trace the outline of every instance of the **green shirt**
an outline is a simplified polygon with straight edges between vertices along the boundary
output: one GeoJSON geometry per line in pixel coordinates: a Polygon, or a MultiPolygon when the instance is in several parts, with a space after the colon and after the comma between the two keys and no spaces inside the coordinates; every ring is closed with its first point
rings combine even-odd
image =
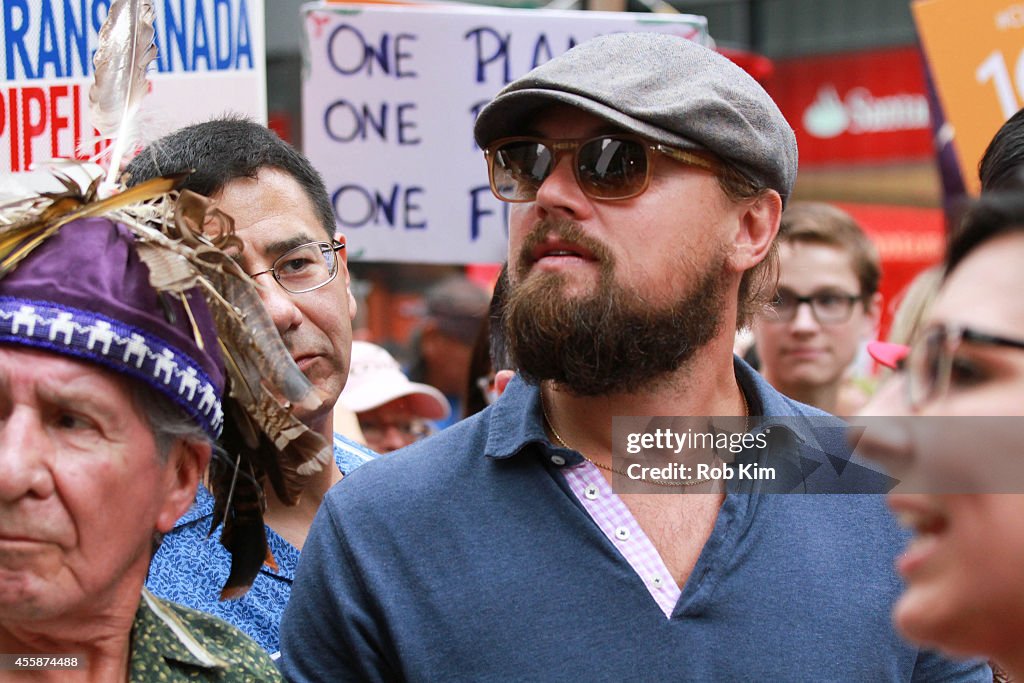
{"type": "Polygon", "coordinates": [[[129,667],[130,671],[129,680],[133,682],[169,681],[274,682],[283,680],[266,652],[235,627],[207,614],[159,599],[144,589],[133,625],[129,667]]]}

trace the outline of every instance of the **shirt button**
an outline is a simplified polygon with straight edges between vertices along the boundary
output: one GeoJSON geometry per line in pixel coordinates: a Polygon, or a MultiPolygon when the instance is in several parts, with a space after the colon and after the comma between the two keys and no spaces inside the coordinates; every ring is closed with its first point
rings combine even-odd
{"type": "Polygon", "coordinates": [[[551,463],[557,466],[563,466],[566,462],[565,458],[559,455],[555,455],[551,456],[551,463]]]}
{"type": "Polygon", "coordinates": [[[620,540],[624,541],[629,539],[630,533],[628,529],[624,527],[618,527],[615,531],[615,536],[620,540]]]}
{"type": "Polygon", "coordinates": [[[657,588],[661,588],[663,584],[663,582],[661,578],[657,576],[655,576],[652,580],[652,584],[657,588]]]}
{"type": "Polygon", "coordinates": [[[589,485],[585,490],[585,497],[590,500],[594,500],[598,498],[598,492],[597,487],[593,485],[589,485]]]}

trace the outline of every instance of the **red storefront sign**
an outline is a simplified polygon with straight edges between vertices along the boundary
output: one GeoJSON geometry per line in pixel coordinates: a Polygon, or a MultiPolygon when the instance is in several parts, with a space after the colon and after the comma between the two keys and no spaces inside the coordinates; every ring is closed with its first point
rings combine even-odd
{"type": "Polygon", "coordinates": [[[942,209],[848,203],[834,203],[840,208],[849,213],[869,237],[877,248],[881,263],[882,275],[879,290],[883,296],[883,310],[880,339],[885,339],[899,297],[919,272],[941,261],[945,247],[945,219],[942,209]]]}
{"type": "Polygon", "coordinates": [[[796,133],[801,165],[865,163],[929,159],[933,154],[923,63],[916,46],[775,61],[775,74],[767,87],[796,133]]]}

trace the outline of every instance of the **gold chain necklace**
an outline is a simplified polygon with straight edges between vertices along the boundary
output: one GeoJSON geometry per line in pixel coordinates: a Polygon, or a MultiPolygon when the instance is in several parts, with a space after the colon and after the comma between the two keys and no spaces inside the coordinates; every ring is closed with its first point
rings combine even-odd
{"type": "MultiPolygon", "coordinates": [[[[575,450],[567,444],[555,429],[549,415],[542,390],[541,389],[540,400],[545,425],[560,446],[569,450],[575,450]]],[[[679,481],[650,480],[648,483],[664,486],[681,486],[685,487],[694,486],[711,482],[712,478],[702,478],[683,482],[679,481]]],[[[581,452],[577,451],[588,462],[599,468],[629,478],[627,473],[604,464],[596,462],[581,452]]],[[[740,388],[741,398],[743,402],[745,419],[745,425],[749,430],[749,407],[744,391],[740,388]]]]}

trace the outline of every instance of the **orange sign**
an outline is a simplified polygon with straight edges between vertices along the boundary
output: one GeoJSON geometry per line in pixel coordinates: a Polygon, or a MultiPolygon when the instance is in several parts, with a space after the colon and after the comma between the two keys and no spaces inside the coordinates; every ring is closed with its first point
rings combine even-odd
{"type": "Polygon", "coordinates": [[[980,184],[977,175],[978,163],[993,135],[1004,122],[1024,105],[1024,4],[1018,0],[915,0],[912,8],[918,31],[947,121],[952,127],[953,139],[965,185],[971,193],[978,194],[980,184]]]}

